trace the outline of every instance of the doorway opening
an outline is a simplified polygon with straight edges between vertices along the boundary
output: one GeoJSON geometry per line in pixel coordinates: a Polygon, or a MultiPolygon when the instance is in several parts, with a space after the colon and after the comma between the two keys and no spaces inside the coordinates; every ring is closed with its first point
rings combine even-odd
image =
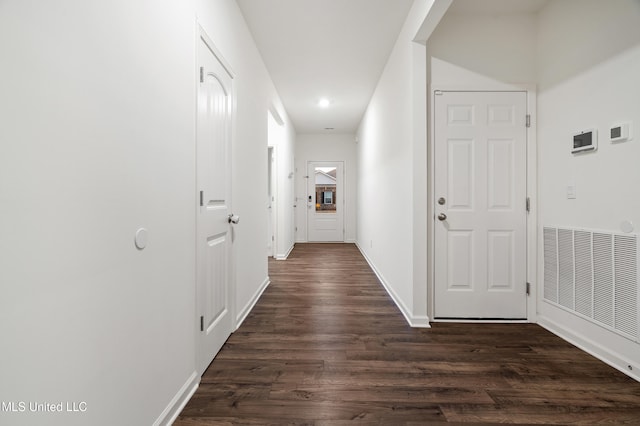
{"type": "Polygon", "coordinates": [[[340,161],[325,161],[321,162],[308,162],[307,197],[307,225],[309,242],[344,242],[344,163],[340,161]]]}
{"type": "Polygon", "coordinates": [[[477,320],[526,320],[527,316],[527,101],[527,91],[438,91],[434,92],[434,255],[434,320],[449,320],[456,319],[477,320]]]}
{"type": "Polygon", "coordinates": [[[201,28],[198,44],[197,57],[200,76],[197,93],[196,167],[197,173],[197,185],[196,256],[196,322],[199,326],[196,354],[197,371],[201,376],[230,335],[235,325],[234,300],[234,279],[231,222],[229,218],[233,216],[231,193],[232,128],[233,116],[233,81],[234,77],[211,41],[201,28]]]}
{"type": "Polygon", "coordinates": [[[268,213],[267,240],[268,256],[276,258],[276,246],[277,222],[276,183],[277,181],[275,147],[269,146],[267,150],[268,172],[267,184],[268,186],[268,194],[267,205],[268,213]]]}

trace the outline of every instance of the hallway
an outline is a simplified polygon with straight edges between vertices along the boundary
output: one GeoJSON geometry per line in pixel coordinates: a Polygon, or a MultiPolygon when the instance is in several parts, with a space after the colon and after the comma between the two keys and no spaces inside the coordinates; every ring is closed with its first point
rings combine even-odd
{"type": "Polygon", "coordinates": [[[368,424],[432,424],[437,422],[571,424],[623,423],[634,424],[640,423],[640,384],[534,324],[455,324],[435,323],[431,329],[410,328],[355,246],[348,244],[298,244],[287,261],[269,261],[271,284],[239,330],[233,334],[203,376],[200,386],[174,425],[235,424],[338,424],[352,420],[368,424]]]}

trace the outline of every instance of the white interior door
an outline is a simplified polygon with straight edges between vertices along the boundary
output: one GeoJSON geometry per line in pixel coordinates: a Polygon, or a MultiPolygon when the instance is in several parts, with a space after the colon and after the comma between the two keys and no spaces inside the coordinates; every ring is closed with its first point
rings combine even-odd
{"type": "Polygon", "coordinates": [[[277,215],[276,210],[276,201],[275,197],[276,192],[275,189],[276,179],[275,156],[274,154],[275,148],[271,147],[268,147],[268,198],[267,202],[268,214],[267,239],[268,255],[272,257],[276,257],[276,243],[275,239],[276,233],[276,219],[277,215]]]}
{"type": "Polygon", "coordinates": [[[343,162],[308,162],[307,202],[308,242],[344,242],[344,166],[343,162]]]}
{"type": "Polygon", "coordinates": [[[197,363],[200,375],[202,374],[230,335],[233,325],[231,303],[231,236],[229,220],[231,200],[230,155],[232,107],[232,76],[217,58],[208,41],[203,37],[199,41],[198,56],[200,71],[200,81],[198,87],[197,114],[197,182],[199,194],[199,204],[197,220],[197,304],[200,331],[198,357],[197,363]]]}
{"type": "Polygon", "coordinates": [[[526,92],[437,92],[435,96],[435,270],[435,318],[503,319],[526,319],[526,92]]]}

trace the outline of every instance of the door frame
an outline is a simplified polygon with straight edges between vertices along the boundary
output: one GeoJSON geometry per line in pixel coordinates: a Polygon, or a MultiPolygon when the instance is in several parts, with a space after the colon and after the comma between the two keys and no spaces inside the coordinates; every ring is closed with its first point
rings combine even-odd
{"type": "Polygon", "coordinates": [[[271,249],[269,257],[276,259],[277,257],[278,225],[278,188],[277,157],[277,147],[273,145],[267,145],[268,169],[268,194],[270,207],[270,214],[268,227],[271,231],[271,235],[272,239],[270,243],[271,249]]]}
{"type": "MultiPolygon", "coordinates": [[[[195,110],[194,131],[194,163],[195,167],[194,180],[194,198],[193,202],[195,223],[194,230],[195,251],[194,272],[194,317],[195,349],[195,367],[199,377],[203,372],[199,372],[202,359],[203,336],[200,327],[200,309],[198,273],[198,248],[197,244],[198,236],[199,194],[197,146],[198,97],[200,80],[200,62],[198,54],[199,44],[203,41],[231,77],[230,109],[231,119],[227,153],[228,174],[227,191],[230,197],[229,205],[229,211],[233,213],[233,147],[235,143],[237,112],[237,86],[234,82],[236,74],[203,28],[198,22],[195,41],[194,82],[194,106],[195,110]]],[[[228,232],[230,240],[230,247],[227,252],[228,258],[228,286],[229,314],[231,318],[231,334],[238,328],[238,322],[236,315],[236,248],[234,242],[234,230],[231,226],[228,232]]]]}
{"type": "MultiPolygon", "coordinates": [[[[537,266],[538,253],[537,218],[537,134],[536,130],[537,116],[537,92],[535,84],[496,84],[460,85],[430,85],[428,92],[428,120],[429,124],[427,162],[428,166],[427,205],[427,263],[428,267],[427,282],[427,308],[428,316],[434,322],[435,302],[435,227],[436,223],[435,188],[435,91],[477,92],[498,92],[503,91],[516,92],[526,92],[526,105],[527,113],[530,117],[530,125],[526,130],[526,164],[526,195],[530,202],[530,210],[527,215],[526,220],[526,280],[530,285],[530,293],[527,297],[527,322],[537,322],[537,299],[538,295],[537,266]]],[[[523,321],[455,320],[447,320],[447,322],[521,322],[523,321]]]]}
{"type": "Polygon", "coordinates": [[[322,164],[320,163],[335,164],[340,163],[342,166],[342,174],[341,178],[342,186],[342,196],[341,200],[342,212],[342,239],[334,242],[343,243],[346,241],[346,220],[347,216],[346,209],[346,177],[347,173],[346,168],[346,160],[307,160],[305,174],[307,177],[305,184],[305,195],[304,204],[307,208],[305,210],[305,218],[306,240],[307,242],[322,243],[324,242],[311,241],[309,237],[310,231],[309,233],[310,209],[308,208],[309,182],[312,177],[309,173],[309,168],[311,164],[322,164]]]}

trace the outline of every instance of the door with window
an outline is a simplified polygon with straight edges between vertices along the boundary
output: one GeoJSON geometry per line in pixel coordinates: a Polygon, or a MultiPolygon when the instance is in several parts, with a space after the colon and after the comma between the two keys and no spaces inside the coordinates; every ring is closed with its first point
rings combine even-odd
{"type": "Polygon", "coordinates": [[[197,257],[196,272],[197,277],[196,294],[199,333],[197,355],[197,369],[202,374],[230,335],[233,325],[232,303],[231,236],[229,219],[231,202],[231,131],[233,94],[232,87],[232,75],[217,56],[211,43],[203,32],[198,44],[199,80],[197,98],[197,130],[196,139],[198,204],[196,244],[197,257]]]}
{"type": "Polygon", "coordinates": [[[526,92],[457,92],[437,91],[434,96],[435,162],[435,271],[434,298],[436,319],[526,319],[526,141],[526,92]]]}
{"type": "Polygon", "coordinates": [[[308,241],[313,242],[340,242],[344,241],[344,166],[343,162],[308,162],[307,203],[308,241]]]}

